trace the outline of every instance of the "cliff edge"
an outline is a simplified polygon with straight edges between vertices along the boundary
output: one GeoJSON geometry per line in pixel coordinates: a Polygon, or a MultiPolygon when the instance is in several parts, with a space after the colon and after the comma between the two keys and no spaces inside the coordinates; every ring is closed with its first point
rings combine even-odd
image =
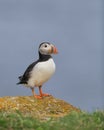
{"type": "Polygon", "coordinates": [[[8,113],[11,112],[19,111],[20,112],[24,114],[25,115],[30,115],[35,117],[41,119],[45,120],[52,117],[61,117],[66,115],[73,111],[81,112],[80,111],[79,109],[64,101],[53,97],[52,96],[46,97],[42,99],[35,99],[34,97],[30,96],[19,96],[13,97],[9,96],[7,97],[0,97],[0,111],[4,111],[8,113]]]}

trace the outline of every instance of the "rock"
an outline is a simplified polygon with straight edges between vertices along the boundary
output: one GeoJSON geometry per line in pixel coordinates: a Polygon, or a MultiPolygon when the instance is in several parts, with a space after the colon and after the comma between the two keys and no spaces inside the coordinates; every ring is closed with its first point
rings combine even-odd
{"type": "Polygon", "coordinates": [[[35,99],[34,97],[30,96],[17,96],[15,97],[1,97],[0,100],[0,111],[4,111],[8,113],[11,112],[19,111],[20,112],[24,114],[25,115],[30,115],[40,119],[45,120],[50,119],[52,117],[61,117],[66,115],[73,111],[75,111],[79,112],[81,111],[77,108],[62,100],[58,99],[55,98],[51,96],[47,97],[45,97],[42,99],[35,99]]]}

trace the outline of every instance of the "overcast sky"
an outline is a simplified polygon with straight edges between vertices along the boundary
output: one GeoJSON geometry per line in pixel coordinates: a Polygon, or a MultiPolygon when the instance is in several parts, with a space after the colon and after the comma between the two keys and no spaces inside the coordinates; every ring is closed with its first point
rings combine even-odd
{"type": "MultiPolygon", "coordinates": [[[[104,110],[104,104],[103,100],[104,98],[104,94],[102,72],[102,17],[102,0],[40,0],[0,0],[0,84],[0,96],[7,96],[28,95],[32,95],[31,90],[22,86],[23,85],[17,86],[16,84],[18,81],[18,76],[22,74],[25,70],[29,64],[38,59],[38,47],[41,42],[46,41],[55,44],[60,54],[53,56],[53,57],[57,67],[55,75],[43,86],[43,91],[51,94],[56,97],[64,100],[70,103],[75,106],[88,111],[94,110],[99,108],[104,110]]],[[[36,92],[38,92],[36,87],[36,92]]]]}

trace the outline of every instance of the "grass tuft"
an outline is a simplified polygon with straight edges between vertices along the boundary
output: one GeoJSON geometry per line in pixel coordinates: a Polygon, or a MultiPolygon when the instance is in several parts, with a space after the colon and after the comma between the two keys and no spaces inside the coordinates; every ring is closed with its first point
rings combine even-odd
{"type": "Polygon", "coordinates": [[[73,112],[68,115],[64,117],[58,118],[51,118],[50,120],[46,121],[43,122],[39,120],[32,116],[26,116],[21,113],[22,112],[17,111],[16,113],[10,113],[0,112],[0,130],[19,130],[17,129],[24,130],[56,130],[104,130],[104,111],[96,111],[92,113],[83,112],[77,113],[78,112],[73,112]]]}

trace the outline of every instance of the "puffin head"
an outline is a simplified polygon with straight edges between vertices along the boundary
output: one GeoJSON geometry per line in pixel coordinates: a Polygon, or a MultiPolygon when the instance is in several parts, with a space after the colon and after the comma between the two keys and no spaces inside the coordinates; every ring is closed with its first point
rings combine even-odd
{"type": "Polygon", "coordinates": [[[56,54],[58,53],[57,48],[52,44],[48,42],[44,42],[40,44],[39,49],[39,53],[43,55],[47,55],[56,54]]]}

